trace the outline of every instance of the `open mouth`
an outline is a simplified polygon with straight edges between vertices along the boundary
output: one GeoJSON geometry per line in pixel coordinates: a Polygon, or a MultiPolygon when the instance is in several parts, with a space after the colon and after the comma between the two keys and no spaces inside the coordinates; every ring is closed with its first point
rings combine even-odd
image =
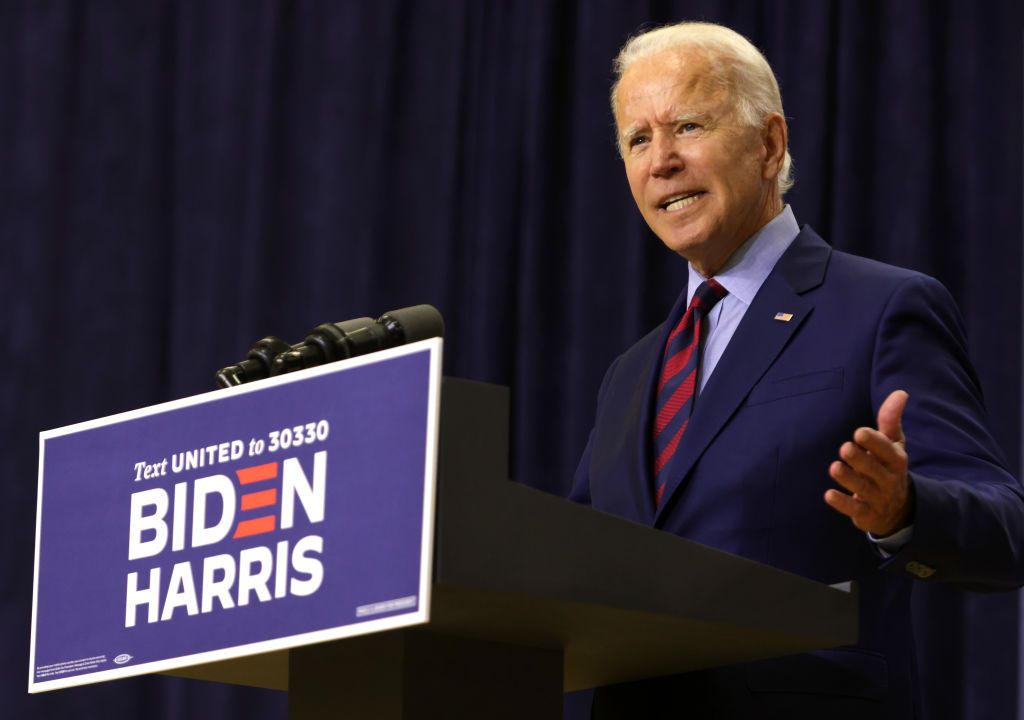
{"type": "Polygon", "coordinates": [[[669,212],[677,211],[689,206],[696,202],[700,197],[704,195],[704,191],[695,191],[671,196],[658,205],[659,209],[669,212]]]}

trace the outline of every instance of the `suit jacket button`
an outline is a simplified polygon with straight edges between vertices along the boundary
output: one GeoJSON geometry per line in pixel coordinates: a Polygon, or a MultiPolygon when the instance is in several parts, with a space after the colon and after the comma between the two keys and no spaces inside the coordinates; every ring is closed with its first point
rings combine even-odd
{"type": "Polygon", "coordinates": [[[913,575],[921,579],[928,578],[936,572],[936,569],[925,564],[914,561],[910,561],[905,566],[906,570],[913,575]]]}

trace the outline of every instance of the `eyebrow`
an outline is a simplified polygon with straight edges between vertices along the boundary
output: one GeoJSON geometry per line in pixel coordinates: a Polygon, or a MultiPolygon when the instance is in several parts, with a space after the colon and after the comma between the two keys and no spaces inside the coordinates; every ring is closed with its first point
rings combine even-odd
{"type": "Polygon", "coordinates": [[[621,133],[621,141],[627,143],[643,131],[644,126],[637,126],[635,125],[628,128],[621,133]]]}
{"type": "MultiPolygon", "coordinates": [[[[666,125],[678,125],[684,123],[696,121],[707,121],[709,113],[700,111],[683,112],[676,116],[669,123],[663,123],[666,125]]],[[[627,143],[641,133],[648,129],[648,125],[644,124],[640,125],[634,125],[624,130],[621,134],[620,140],[624,143],[627,143]]]]}

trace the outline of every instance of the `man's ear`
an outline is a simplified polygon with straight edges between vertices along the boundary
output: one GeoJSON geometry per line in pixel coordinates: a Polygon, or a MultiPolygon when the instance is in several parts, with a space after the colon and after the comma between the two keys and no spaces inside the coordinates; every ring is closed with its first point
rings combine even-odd
{"type": "Polygon", "coordinates": [[[774,180],[781,172],[788,143],[788,128],[784,117],[778,113],[771,113],[766,117],[761,133],[761,137],[764,154],[763,163],[763,180],[774,180]]]}

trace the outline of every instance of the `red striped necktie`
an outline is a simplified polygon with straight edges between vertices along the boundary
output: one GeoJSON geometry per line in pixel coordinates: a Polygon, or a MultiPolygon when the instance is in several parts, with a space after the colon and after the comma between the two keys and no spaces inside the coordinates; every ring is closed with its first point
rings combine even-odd
{"type": "Polygon", "coordinates": [[[698,287],[686,311],[667,339],[658,385],[653,433],[653,465],[655,504],[660,504],[670,472],[670,462],[676,454],[692,413],[701,351],[702,327],[710,309],[729,292],[713,279],[709,278],[698,287]]]}

